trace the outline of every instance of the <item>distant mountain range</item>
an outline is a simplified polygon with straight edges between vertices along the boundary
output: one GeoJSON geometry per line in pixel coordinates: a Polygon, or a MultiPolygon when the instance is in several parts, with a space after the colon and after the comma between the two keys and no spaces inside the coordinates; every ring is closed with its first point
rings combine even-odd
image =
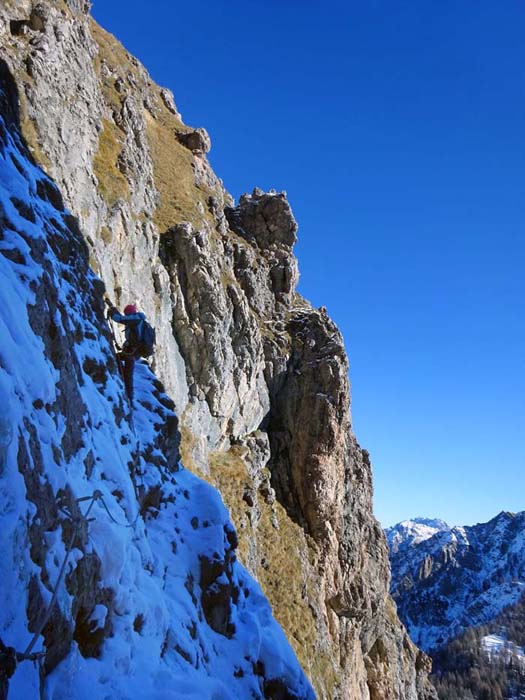
{"type": "Polygon", "coordinates": [[[433,652],[469,628],[489,623],[507,606],[516,604],[525,593],[525,511],[518,513],[502,512],[487,523],[462,527],[451,527],[441,520],[421,518],[404,521],[386,530],[389,545],[392,570],[391,592],[397,604],[399,614],[415,643],[427,652],[433,652]]]}

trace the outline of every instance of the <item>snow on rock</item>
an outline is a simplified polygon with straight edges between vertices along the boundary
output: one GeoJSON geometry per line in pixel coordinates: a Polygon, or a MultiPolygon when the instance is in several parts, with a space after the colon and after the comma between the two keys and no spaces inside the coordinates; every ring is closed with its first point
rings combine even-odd
{"type": "Polygon", "coordinates": [[[386,529],[385,532],[391,553],[394,554],[398,552],[401,547],[409,547],[430,538],[439,532],[451,530],[445,521],[438,519],[433,519],[417,517],[411,520],[405,520],[392,527],[386,529]]]}
{"type": "Polygon", "coordinates": [[[415,643],[426,651],[436,649],[468,628],[492,621],[506,606],[515,604],[525,592],[525,512],[516,514],[503,512],[489,522],[467,527],[449,527],[441,521],[418,519],[401,523],[387,531],[392,569],[391,589],[400,616],[415,643]]]}
{"type": "Polygon", "coordinates": [[[481,638],[481,644],[482,648],[491,658],[498,657],[502,658],[507,662],[513,659],[525,667],[525,652],[523,648],[509,641],[503,636],[494,634],[490,634],[481,638]]]}
{"type": "MultiPolygon", "coordinates": [[[[236,700],[240,698],[313,699],[314,693],[257,583],[235,559],[236,535],[217,490],[184,469],[178,462],[178,424],[172,403],[145,362],[136,366],[136,398],[131,412],[118,373],[102,302],[103,286],[89,268],[87,250],[75,220],[64,207],[54,183],[32,163],[16,129],[16,109],[8,84],[0,94],[0,235],[0,400],[4,411],[0,423],[0,524],[2,555],[0,562],[0,638],[21,653],[27,648],[51,600],[64,560],[67,566],[48,619],[32,650],[46,652],[42,668],[43,696],[48,700],[100,700],[108,698],[155,700],[236,700]]],[[[10,698],[38,698],[39,674],[35,664],[22,660],[10,682],[10,698]]]]}

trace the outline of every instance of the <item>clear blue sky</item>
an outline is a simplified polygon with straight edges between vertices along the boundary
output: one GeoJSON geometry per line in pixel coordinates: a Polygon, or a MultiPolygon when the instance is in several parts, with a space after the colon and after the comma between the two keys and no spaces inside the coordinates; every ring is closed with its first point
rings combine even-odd
{"type": "Polygon", "coordinates": [[[521,0],[462,2],[443,0],[316,2],[305,0],[253,2],[242,0],[198,0],[189,4],[170,1],[97,0],[93,15],[143,61],[155,80],[171,88],[186,123],[207,128],[212,136],[211,162],[234,197],[255,187],[285,189],[300,225],[297,253],[301,271],[300,291],[316,305],[325,305],[343,332],[351,361],[354,427],[361,444],[370,450],[374,466],[376,514],[385,526],[414,515],[439,516],[452,523],[467,524],[487,520],[501,510],[525,510],[525,336],[523,306],[525,295],[525,5],[521,0]]]}

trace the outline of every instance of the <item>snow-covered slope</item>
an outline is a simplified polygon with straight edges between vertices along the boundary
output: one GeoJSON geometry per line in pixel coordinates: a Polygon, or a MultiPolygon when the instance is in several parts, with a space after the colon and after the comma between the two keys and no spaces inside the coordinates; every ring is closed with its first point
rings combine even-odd
{"type": "Polygon", "coordinates": [[[521,666],[525,666],[525,652],[523,648],[509,641],[502,635],[491,634],[483,636],[481,640],[482,647],[489,657],[493,659],[501,658],[506,662],[514,661],[521,666]]]}
{"type": "Polygon", "coordinates": [[[434,521],[406,521],[387,531],[391,549],[392,580],[391,589],[401,618],[407,627],[413,640],[425,650],[430,651],[442,645],[468,628],[488,622],[496,617],[505,606],[516,603],[525,591],[525,511],[517,514],[503,512],[488,522],[470,527],[447,527],[434,521]]]}
{"type": "Polygon", "coordinates": [[[450,529],[447,523],[443,520],[417,517],[411,520],[405,520],[385,530],[390,551],[393,555],[401,549],[408,548],[430,538],[438,532],[450,529]]]}
{"type": "Polygon", "coordinates": [[[179,465],[177,420],[170,400],[146,364],[137,366],[137,396],[131,412],[116,365],[102,302],[103,286],[88,267],[88,253],[75,219],[65,210],[55,184],[32,163],[17,131],[16,93],[6,74],[4,80],[0,100],[0,196],[0,399],[3,413],[0,428],[0,639],[18,651],[45,652],[40,671],[31,661],[21,660],[10,682],[9,698],[19,700],[39,697],[39,682],[46,700],[165,699],[314,698],[312,690],[257,583],[235,559],[236,536],[218,492],[179,465]]]}

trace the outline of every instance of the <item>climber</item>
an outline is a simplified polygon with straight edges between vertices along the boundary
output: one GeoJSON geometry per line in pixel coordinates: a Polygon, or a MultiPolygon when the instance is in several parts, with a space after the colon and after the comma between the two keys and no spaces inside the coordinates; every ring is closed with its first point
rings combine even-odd
{"type": "Polygon", "coordinates": [[[112,305],[110,301],[105,299],[109,307],[108,315],[112,320],[125,326],[125,342],[117,356],[121,368],[127,395],[131,402],[133,398],[133,374],[135,362],[138,358],[152,355],[155,342],[155,332],[151,325],[147,322],[145,314],[137,311],[137,307],[133,304],[127,305],[124,309],[124,314],[120,314],[117,308],[112,305]]]}

